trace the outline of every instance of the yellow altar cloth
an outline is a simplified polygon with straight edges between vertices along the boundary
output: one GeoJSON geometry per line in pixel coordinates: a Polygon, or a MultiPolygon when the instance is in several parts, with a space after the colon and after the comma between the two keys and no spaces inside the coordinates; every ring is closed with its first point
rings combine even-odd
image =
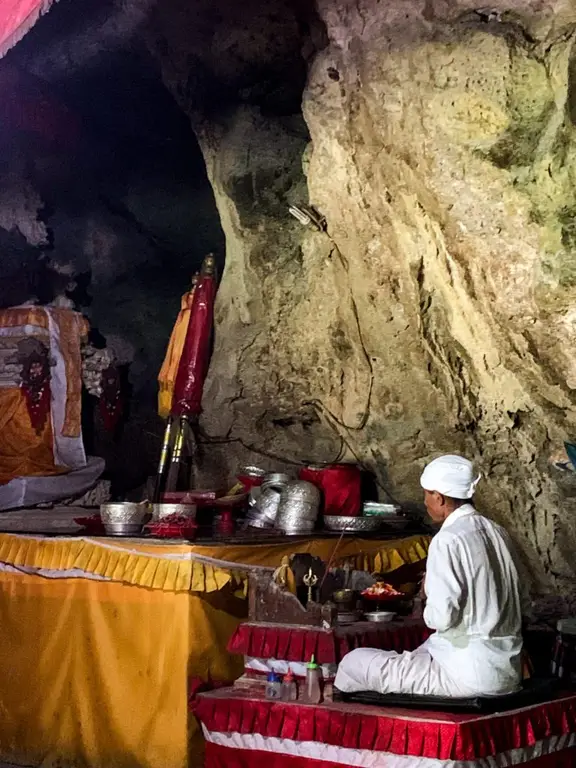
{"type": "MultiPolygon", "coordinates": [[[[283,556],[299,550],[328,558],[334,547],[334,539],[309,539],[270,545],[199,545],[72,537],[55,538],[4,534],[0,536],[0,660],[0,760],[46,768],[179,768],[202,765],[202,740],[199,728],[187,705],[187,679],[230,681],[242,674],[243,660],[228,654],[225,647],[238,622],[246,617],[244,565],[278,567],[283,556]]],[[[416,536],[401,540],[385,541],[344,539],[337,558],[389,572],[426,558],[429,537],[416,536]]]]}

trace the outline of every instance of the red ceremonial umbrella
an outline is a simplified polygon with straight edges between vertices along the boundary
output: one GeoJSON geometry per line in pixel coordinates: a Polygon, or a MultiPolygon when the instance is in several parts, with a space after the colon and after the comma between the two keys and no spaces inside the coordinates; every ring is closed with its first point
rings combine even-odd
{"type": "Polygon", "coordinates": [[[215,260],[213,256],[208,256],[204,261],[194,296],[186,338],[180,361],[174,389],[172,405],[172,417],[197,416],[201,413],[201,403],[204,383],[208,370],[213,323],[214,304],[216,292],[215,260]]]}
{"type": "Polygon", "coordinates": [[[0,57],[5,55],[7,51],[23,38],[26,33],[32,28],[42,14],[47,12],[52,4],[52,0],[1,0],[0,5],[0,57]]]}
{"type": "Polygon", "coordinates": [[[159,466],[154,500],[159,502],[169,458],[170,467],[165,489],[172,492],[176,489],[184,442],[190,424],[195,424],[201,411],[201,405],[204,382],[208,371],[213,324],[214,303],[217,287],[214,255],[210,255],[204,260],[194,295],[186,337],[175,381],[171,412],[166,428],[159,466]],[[171,447],[175,419],[179,420],[173,447],[171,447]]]}

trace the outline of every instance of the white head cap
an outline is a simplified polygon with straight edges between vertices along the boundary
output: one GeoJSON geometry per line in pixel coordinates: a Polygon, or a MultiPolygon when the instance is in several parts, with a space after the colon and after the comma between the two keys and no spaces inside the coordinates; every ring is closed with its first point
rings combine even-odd
{"type": "Polygon", "coordinates": [[[476,475],[473,465],[468,459],[455,455],[446,455],[436,459],[426,466],[420,480],[421,485],[424,490],[437,492],[445,496],[461,500],[472,498],[478,483],[481,478],[480,474],[476,475]]]}

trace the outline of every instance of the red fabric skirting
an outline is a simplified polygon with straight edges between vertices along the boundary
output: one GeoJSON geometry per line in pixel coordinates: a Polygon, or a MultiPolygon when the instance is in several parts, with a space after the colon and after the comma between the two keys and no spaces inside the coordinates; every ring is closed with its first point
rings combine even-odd
{"type": "MultiPolygon", "coordinates": [[[[335,768],[334,763],[313,759],[309,759],[264,751],[260,752],[252,750],[233,749],[213,744],[207,742],[206,746],[204,768],[335,768]]],[[[521,765],[531,768],[574,768],[576,764],[576,749],[570,749],[560,752],[542,756],[521,765]]],[[[338,768],[345,768],[343,765],[338,768]]]]}
{"type": "Polygon", "coordinates": [[[277,659],[293,662],[307,662],[313,654],[318,664],[338,664],[347,653],[357,648],[372,648],[401,652],[414,650],[430,636],[431,632],[421,621],[406,621],[401,623],[395,623],[378,626],[367,622],[353,625],[349,627],[337,627],[331,630],[247,623],[241,624],[232,637],[228,646],[229,652],[254,658],[269,659],[277,659]]]}
{"type": "Polygon", "coordinates": [[[393,709],[380,709],[347,704],[302,705],[297,703],[276,703],[243,695],[230,689],[200,697],[195,713],[209,732],[224,733],[254,734],[297,741],[314,742],[348,748],[443,759],[462,760],[480,759],[513,749],[530,746],[541,740],[576,732],[576,695],[560,697],[552,701],[508,713],[492,715],[454,715],[393,709]]]}

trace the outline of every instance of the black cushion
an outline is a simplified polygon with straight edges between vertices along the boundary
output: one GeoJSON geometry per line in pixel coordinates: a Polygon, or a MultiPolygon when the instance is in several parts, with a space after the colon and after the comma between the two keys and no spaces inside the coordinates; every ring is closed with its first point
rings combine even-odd
{"type": "Polygon", "coordinates": [[[334,700],[385,707],[400,707],[416,709],[441,711],[458,713],[469,712],[493,713],[507,711],[546,701],[558,691],[560,681],[555,678],[534,678],[524,682],[522,689],[517,692],[500,696],[475,696],[463,698],[457,698],[410,694],[397,694],[393,693],[383,694],[371,691],[352,693],[344,693],[335,689],[334,700]]]}

